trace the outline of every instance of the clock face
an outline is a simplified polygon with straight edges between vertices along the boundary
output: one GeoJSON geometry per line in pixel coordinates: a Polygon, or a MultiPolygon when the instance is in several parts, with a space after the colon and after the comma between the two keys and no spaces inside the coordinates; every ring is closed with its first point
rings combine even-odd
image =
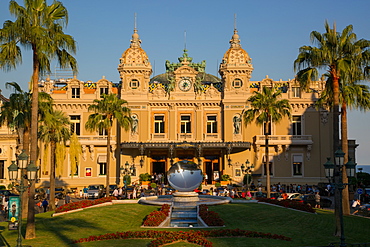
{"type": "Polygon", "coordinates": [[[183,79],[179,82],[179,86],[180,90],[185,91],[189,91],[191,87],[191,81],[188,79],[183,79]]]}

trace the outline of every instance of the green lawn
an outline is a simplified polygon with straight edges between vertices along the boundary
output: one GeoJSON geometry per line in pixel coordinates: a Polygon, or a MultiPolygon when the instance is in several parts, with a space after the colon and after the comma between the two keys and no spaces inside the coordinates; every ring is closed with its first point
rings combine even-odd
{"type": "MultiPolygon", "coordinates": [[[[311,246],[326,245],[332,242],[339,242],[339,238],[333,236],[334,230],[334,216],[332,212],[318,209],[317,214],[311,214],[267,205],[250,203],[251,204],[233,204],[214,206],[209,209],[219,213],[226,223],[226,228],[233,229],[237,228],[242,229],[282,235],[293,238],[291,242],[277,240],[246,238],[214,238],[210,239],[215,247],[234,246],[311,246]]],[[[135,204],[122,204],[89,209],[52,218],[50,212],[36,215],[37,233],[37,239],[23,240],[23,244],[35,247],[42,246],[52,246],[56,247],[63,246],[146,246],[151,240],[113,240],[78,244],[72,245],[70,241],[88,236],[123,231],[133,231],[148,230],[140,227],[144,217],[152,211],[158,209],[158,207],[135,204]]],[[[344,218],[346,239],[346,243],[357,243],[370,242],[370,219],[353,216],[348,216],[344,218]]],[[[0,246],[16,246],[17,231],[8,231],[6,222],[0,223],[1,235],[0,246]]],[[[181,242],[168,245],[172,247],[187,246],[197,246],[195,245],[181,242]]],[[[180,229],[169,229],[175,231],[180,229]]]]}

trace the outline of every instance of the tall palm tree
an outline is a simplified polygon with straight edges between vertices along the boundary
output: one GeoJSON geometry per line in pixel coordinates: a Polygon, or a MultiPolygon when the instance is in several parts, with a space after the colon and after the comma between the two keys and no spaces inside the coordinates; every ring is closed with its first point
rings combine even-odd
{"type": "MultiPolygon", "coordinates": [[[[68,14],[67,10],[60,1],[55,1],[48,6],[47,0],[24,0],[24,6],[20,6],[16,1],[11,0],[9,6],[9,12],[17,19],[14,21],[6,20],[0,32],[0,68],[7,70],[16,68],[18,64],[22,62],[21,46],[32,50],[33,71],[32,74],[32,93],[31,130],[31,143],[30,160],[35,162],[37,158],[37,125],[38,119],[37,115],[38,109],[38,83],[40,74],[50,73],[50,65],[52,59],[56,59],[62,68],[70,67],[77,73],[77,62],[70,52],[74,53],[76,50],[76,45],[73,37],[64,33],[63,29],[68,22],[68,14]]],[[[34,182],[30,189],[28,214],[25,239],[36,238],[34,215],[34,202],[33,198],[34,192],[34,182]]]]}
{"type": "MultiPolygon", "coordinates": [[[[351,73],[343,76],[340,82],[340,94],[339,96],[341,108],[341,120],[340,124],[341,128],[341,146],[344,153],[348,154],[348,143],[347,112],[347,108],[353,108],[362,110],[366,111],[370,109],[370,88],[366,85],[361,83],[361,81],[364,77],[361,75],[357,74],[358,81],[350,78],[354,78],[355,74],[351,73]]],[[[326,83],[325,89],[322,93],[319,100],[315,103],[318,107],[325,106],[331,108],[333,104],[332,96],[333,94],[331,78],[329,77],[326,83]]],[[[348,215],[350,214],[349,195],[348,186],[343,191],[343,214],[348,215]]],[[[348,183],[348,178],[345,169],[342,170],[343,183],[348,183]]],[[[345,155],[344,163],[348,163],[348,155],[345,155]]]]}
{"type": "Polygon", "coordinates": [[[131,112],[127,106],[127,101],[119,98],[114,94],[103,95],[103,97],[101,100],[95,99],[93,104],[88,107],[88,111],[95,112],[89,116],[88,120],[85,125],[85,128],[90,131],[95,131],[97,130],[102,131],[106,131],[107,135],[107,151],[106,182],[106,195],[109,196],[109,188],[110,166],[110,150],[111,132],[113,125],[115,119],[124,130],[128,131],[131,125],[131,112]]]}
{"type": "Polygon", "coordinates": [[[257,125],[264,126],[265,142],[265,157],[266,177],[267,197],[270,198],[270,178],[269,155],[269,135],[271,135],[271,123],[277,123],[281,121],[284,116],[291,117],[291,107],[288,100],[286,99],[279,100],[282,92],[276,88],[263,87],[261,92],[256,91],[252,96],[248,98],[247,103],[249,103],[251,108],[243,112],[244,125],[249,125],[253,120],[257,125]]]}
{"type": "Polygon", "coordinates": [[[71,134],[70,131],[70,126],[71,124],[68,116],[66,116],[64,112],[60,111],[53,111],[53,112],[46,114],[39,129],[39,136],[40,140],[47,144],[50,144],[50,155],[51,153],[50,162],[50,196],[49,205],[51,208],[51,210],[55,210],[55,185],[56,155],[56,147],[58,143],[63,143],[65,146],[65,142],[70,139],[71,134]]]}
{"type": "MultiPolygon", "coordinates": [[[[358,41],[356,35],[353,31],[353,26],[349,25],[343,29],[342,33],[337,33],[335,23],[331,29],[326,20],[325,25],[326,32],[322,34],[316,31],[312,31],[310,36],[313,43],[317,43],[317,47],[307,46],[300,47],[298,56],[294,63],[294,68],[297,72],[297,79],[303,89],[307,89],[311,82],[318,79],[318,70],[323,69],[327,71],[331,79],[333,110],[333,143],[335,151],[340,148],[339,141],[339,132],[340,84],[339,82],[342,77],[349,74],[352,67],[361,68],[367,71],[369,58],[368,41],[362,39],[358,41]]],[[[337,223],[335,235],[339,236],[341,231],[339,220],[340,219],[339,196],[335,196],[336,206],[335,211],[337,223]]],[[[342,143],[347,141],[342,139],[342,143]]],[[[336,189],[336,194],[340,192],[336,189]]]]}

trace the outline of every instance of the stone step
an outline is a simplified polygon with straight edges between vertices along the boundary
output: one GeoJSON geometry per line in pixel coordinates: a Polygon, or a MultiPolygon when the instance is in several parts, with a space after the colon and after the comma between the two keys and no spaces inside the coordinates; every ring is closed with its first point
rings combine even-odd
{"type": "Polygon", "coordinates": [[[184,212],[175,212],[174,214],[174,211],[171,215],[171,219],[178,218],[197,218],[197,214],[196,212],[192,213],[184,212]]]}

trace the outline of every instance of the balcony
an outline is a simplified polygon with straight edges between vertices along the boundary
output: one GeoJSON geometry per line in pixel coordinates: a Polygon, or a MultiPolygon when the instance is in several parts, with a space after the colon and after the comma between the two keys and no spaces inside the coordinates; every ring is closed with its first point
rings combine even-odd
{"type": "MultiPolygon", "coordinates": [[[[79,142],[80,140],[81,145],[88,145],[103,146],[107,144],[107,136],[102,136],[97,135],[93,136],[78,136],[79,142]]],[[[111,145],[115,145],[116,143],[116,136],[114,135],[112,135],[110,139],[111,139],[111,145]]],[[[69,141],[68,140],[67,145],[69,145],[69,141]]]]}
{"type": "Polygon", "coordinates": [[[193,134],[191,133],[178,133],[177,135],[177,139],[181,141],[186,141],[186,140],[190,141],[193,140],[193,134]]]}
{"type": "Polygon", "coordinates": [[[219,141],[219,137],[220,138],[218,133],[204,133],[203,135],[203,139],[206,141],[219,141]]]}
{"type": "MultiPolygon", "coordinates": [[[[269,138],[269,145],[312,145],[313,143],[312,139],[312,135],[270,135],[269,138]]],[[[256,136],[255,137],[255,143],[253,144],[260,145],[264,145],[265,143],[265,136],[263,135],[258,135],[256,136]]]]}
{"type": "Polygon", "coordinates": [[[151,136],[151,140],[158,141],[168,140],[167,139],[167,133],[152,133],[151,136]]]}

